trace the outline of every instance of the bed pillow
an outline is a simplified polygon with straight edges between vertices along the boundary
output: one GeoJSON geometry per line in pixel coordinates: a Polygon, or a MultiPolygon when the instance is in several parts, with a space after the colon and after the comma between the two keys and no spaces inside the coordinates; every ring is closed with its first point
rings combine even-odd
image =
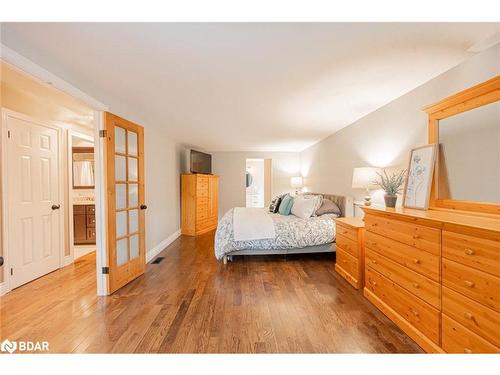
{"type": "Polygon", "coordinates": [[[273,199],[269,207],[269,212],[273,213],[277,213],[279,209],[279,207],[282,201],[283,195],[279,195],[273,199]]]}
{"type": "Polygon", "coordinates": [[[306,193],[301,196],[305,198],[306,199],[315,199],[317,203],[316,204],[313,214],[310,216],[318,216],[316,213],[319,208],[321,207],[323,200],[323,196],[321,195],[315,195],[306,193]]]}
{"type": "Polygon", "coordinates": [[[294,203],[294,201],[292,197],[288,194],[286,194],[282,199],[281,204],[280,202],[279,208],[278,210],[279,214],[287,216],[288,215],[291,213],[292,207],[294,203]]]}
{"type": "Polygon", "coordinates": [[[307,198],[303,196],[297,196],[294,200],[291,213],[300,218],[304,219],[308,219],[314,214],[317,207],[320,196],[316,196],[311,198],[307,198]]]}
{"type": "Polygon", "coordinates": [[[341,217],[341,211],[337,204],[332,201],[328,199],[323,199],[322,205],[320,207],[316,212],[317,217],[318,216],[326,214],[333,214],[338,216],[336,217],[341,217]]]}

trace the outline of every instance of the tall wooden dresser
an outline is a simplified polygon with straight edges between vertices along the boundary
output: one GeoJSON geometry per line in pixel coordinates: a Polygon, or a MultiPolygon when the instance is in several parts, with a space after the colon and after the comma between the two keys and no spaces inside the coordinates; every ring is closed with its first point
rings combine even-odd
{"type": "Polygon", "coordinates": [[[181,230],[182,234],[187,235],[194,236],[202,234],[217,228],[218,220],[218,176],[202,174],[183,174],[181,177],[181,230]]]}
{"type": "Polygon", "coordinates": [[[365,296],[428,352],[471,353],[500,353],[500,218],[492,216],[451,212],[444,210],[379,209],[365,206],[366,249],[365,266],[365,296]]]}

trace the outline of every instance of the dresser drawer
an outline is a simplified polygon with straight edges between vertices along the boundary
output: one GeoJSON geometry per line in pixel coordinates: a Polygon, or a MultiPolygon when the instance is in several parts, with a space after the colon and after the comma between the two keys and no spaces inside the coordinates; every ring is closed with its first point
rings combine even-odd
{"type": "Polygon", "coordinates": [[[86,224],[87,228],[91,228],[95,227],[95,215],[87,215],[86,218],[86,224]]]}
{"type": "Polygon", "coordinates": [[[86,207],[86,213],[89,215],[94,215],[95,213],[95,205],[89,205],[87,206],[86,207]]]}
{"type": "Polygon", "coordinates": [[[366,264],[381,274],[421,299],[439,309],[440,307],[440,285],[426,277],[384,257],[372,250],[366,248],[366,264]]]}
{"type": "Polygon", "coordinates": [[[209,203],[209,199],[208,196],[197,196],[196,201],[197,205],[207,205],[207,207],[209,203]]]}
{"type": "Polygon", "coordinates": [[[443,287],[442,294],[442,311],[447,315],[467,328],[486,339],[495,345],[500,347],[500,313],[486,307],[450,289],[443,287]]]}
{"type": "Polygon", "coordinates": [[[448,315],[442,314],[442,348],[449,353],[500,353],[500,349],[474,333],[462,325],[447,316],[448,315]]]}
{"type": "Polygon", "coordinates": [[[500,313],[500,278],[496,277],[492,275],[461,264],[447,259],[443,259],[443,285],[461,293],[470,298],[493,309],[500,313]]]}
{"type": "Polygon", "coordinates": [[[440,269],[440,262],[439,257],[428,252],[393,240],[371,232],[365,232],[365,246],[382,254],[386,257],[410,269],[426,276],[435,281],[439,281],[440,269]]]}
{"type": "Polygon", "coordinates": [[[196,208],[196,218],[197,222],[199,220],[207,219],[209,215],[208,204],[203,204],[205,205],[198,205],[196,208]]]}
{"type": "Polygon", "coordinates": [[[439,329],[440,315],[439,311],[413,295],[397,284],[391,281],[374,270],[370,266],[366,266],[366,280],[365,287],[373,293],[380,299],[394,310],[417,329],[435,343],[439,344],[439,329]]]}
{"type": "Polygon", "coordinates": [[[359,266],[358,260],[350,255],[346,252],[341,249],[337,249],[336,254],[336,264],[340,266],[343,270],[351,275],[354,279],[359,280],[359,269],[358,264],[359,266]]]}
{"type": "Polygon", "coordinates": [[[452,232],[443,231],[442,243],[443,249],[443,257],[450,259],[455,261],[495,275],[500,276],[500,242],[490,240],[452,232]]]}
{"type": "Polygon", "coordinates": [[[342,225],[338,223],[337,224],[336,235],[339,236],[350,239],[352,241],[357,242],[358,240],[358,232],[356,228],[354,228],[342,225]]]}
{"type": "Polygon", "coordinates": [[[354,241],[348,237],[341,235],[337,235],[336,240],[337,249],[341,249],[357,259],[358,259],[358,242],[354,241]]]}
{"type": "Polygon", "coordinates": [[[441,235],[440,230],[389,218],[372,215],[366,215],[365,220],[365,224],[366,230],[403,243],[433,253],[431,254],[440,255],[440,243],[441,235]]]}

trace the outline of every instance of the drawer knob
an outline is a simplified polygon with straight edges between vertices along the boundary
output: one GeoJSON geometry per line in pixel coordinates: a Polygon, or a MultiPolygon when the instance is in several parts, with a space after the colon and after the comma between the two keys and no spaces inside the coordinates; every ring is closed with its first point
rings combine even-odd
{"type": "Polygon", "coordinates": [[[373,264],[377,264],[377,261],[375,259],[371,259],[371,261],[373,264]]]}
{"type": "Polygon", "coordinates": [[[414,282],[416,283],[413,283],[413,286],[418,289],[420,287],[418,283],[414,282]]]}
{"type": "Polygon", "coordinates": [[[415,258],[414,257],[413,262],[416,264],[420,264],[420,260],[415,258]]]}
{"type": "Polygon", "coordinates": [[[472,350],[468,348],[464,348],[464,353],[469,354],[473,353],[472,352],[472,350]]]}
{"type": "Polygon", "coordinates": [[[413,239],[420,239],[420,235],[416,234],[414,236],[413,234],[413,239]]]}
{"type": "Polygon", "coordinates": [[[474,287],[475,283],[474,285],[474,282],[467,280],[465,280],[464,283],[466,286],[471,288],[474,287]]]}
{"type": "Polygon", "coordinates": [[[419,314],[417,311],[411,309],[410,310],[416,318],[417,316],[418,318],[419,314]]]}
{"type": "Polygon", "coordinates": [[[473,315],[469,312],[465,312],[464,315],[464,317],[470,320],[473,320],[474,322],[475,319],[473,315]]]}
{"type": "Polygon", "coordinates": [[[378,223],[374,223],[370,226],[374,227],[378,226],[378,223]]]}
{"type": "Polygon", "coordinates": [[[349,231],[345,230],[341,232],[343,233],[341,234],[345,234],[344,235],[349,233],[347,232],[349,231]]]}
{"type": "Polygon", "coordinates": [[[371,282],[372,286],[376,286],[378,284],[374,281],[371,282]]]}
{"type": "Polygon", "coordinates": [[[472,249],[468,248],[465,249],[465,254],[468,255],[473,255],[474,253],[474,251],[472,249]]]}

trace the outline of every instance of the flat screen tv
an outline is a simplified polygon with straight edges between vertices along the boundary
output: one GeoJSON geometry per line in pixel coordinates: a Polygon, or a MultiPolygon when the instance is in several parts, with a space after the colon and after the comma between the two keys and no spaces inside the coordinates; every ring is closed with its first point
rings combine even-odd
{"type": "Polygon", "coordinates": [[[191,150],[190,155],[190,173],[212,174],[211,159],[211,155],[201,152],[195,150],[191,150]]]}

